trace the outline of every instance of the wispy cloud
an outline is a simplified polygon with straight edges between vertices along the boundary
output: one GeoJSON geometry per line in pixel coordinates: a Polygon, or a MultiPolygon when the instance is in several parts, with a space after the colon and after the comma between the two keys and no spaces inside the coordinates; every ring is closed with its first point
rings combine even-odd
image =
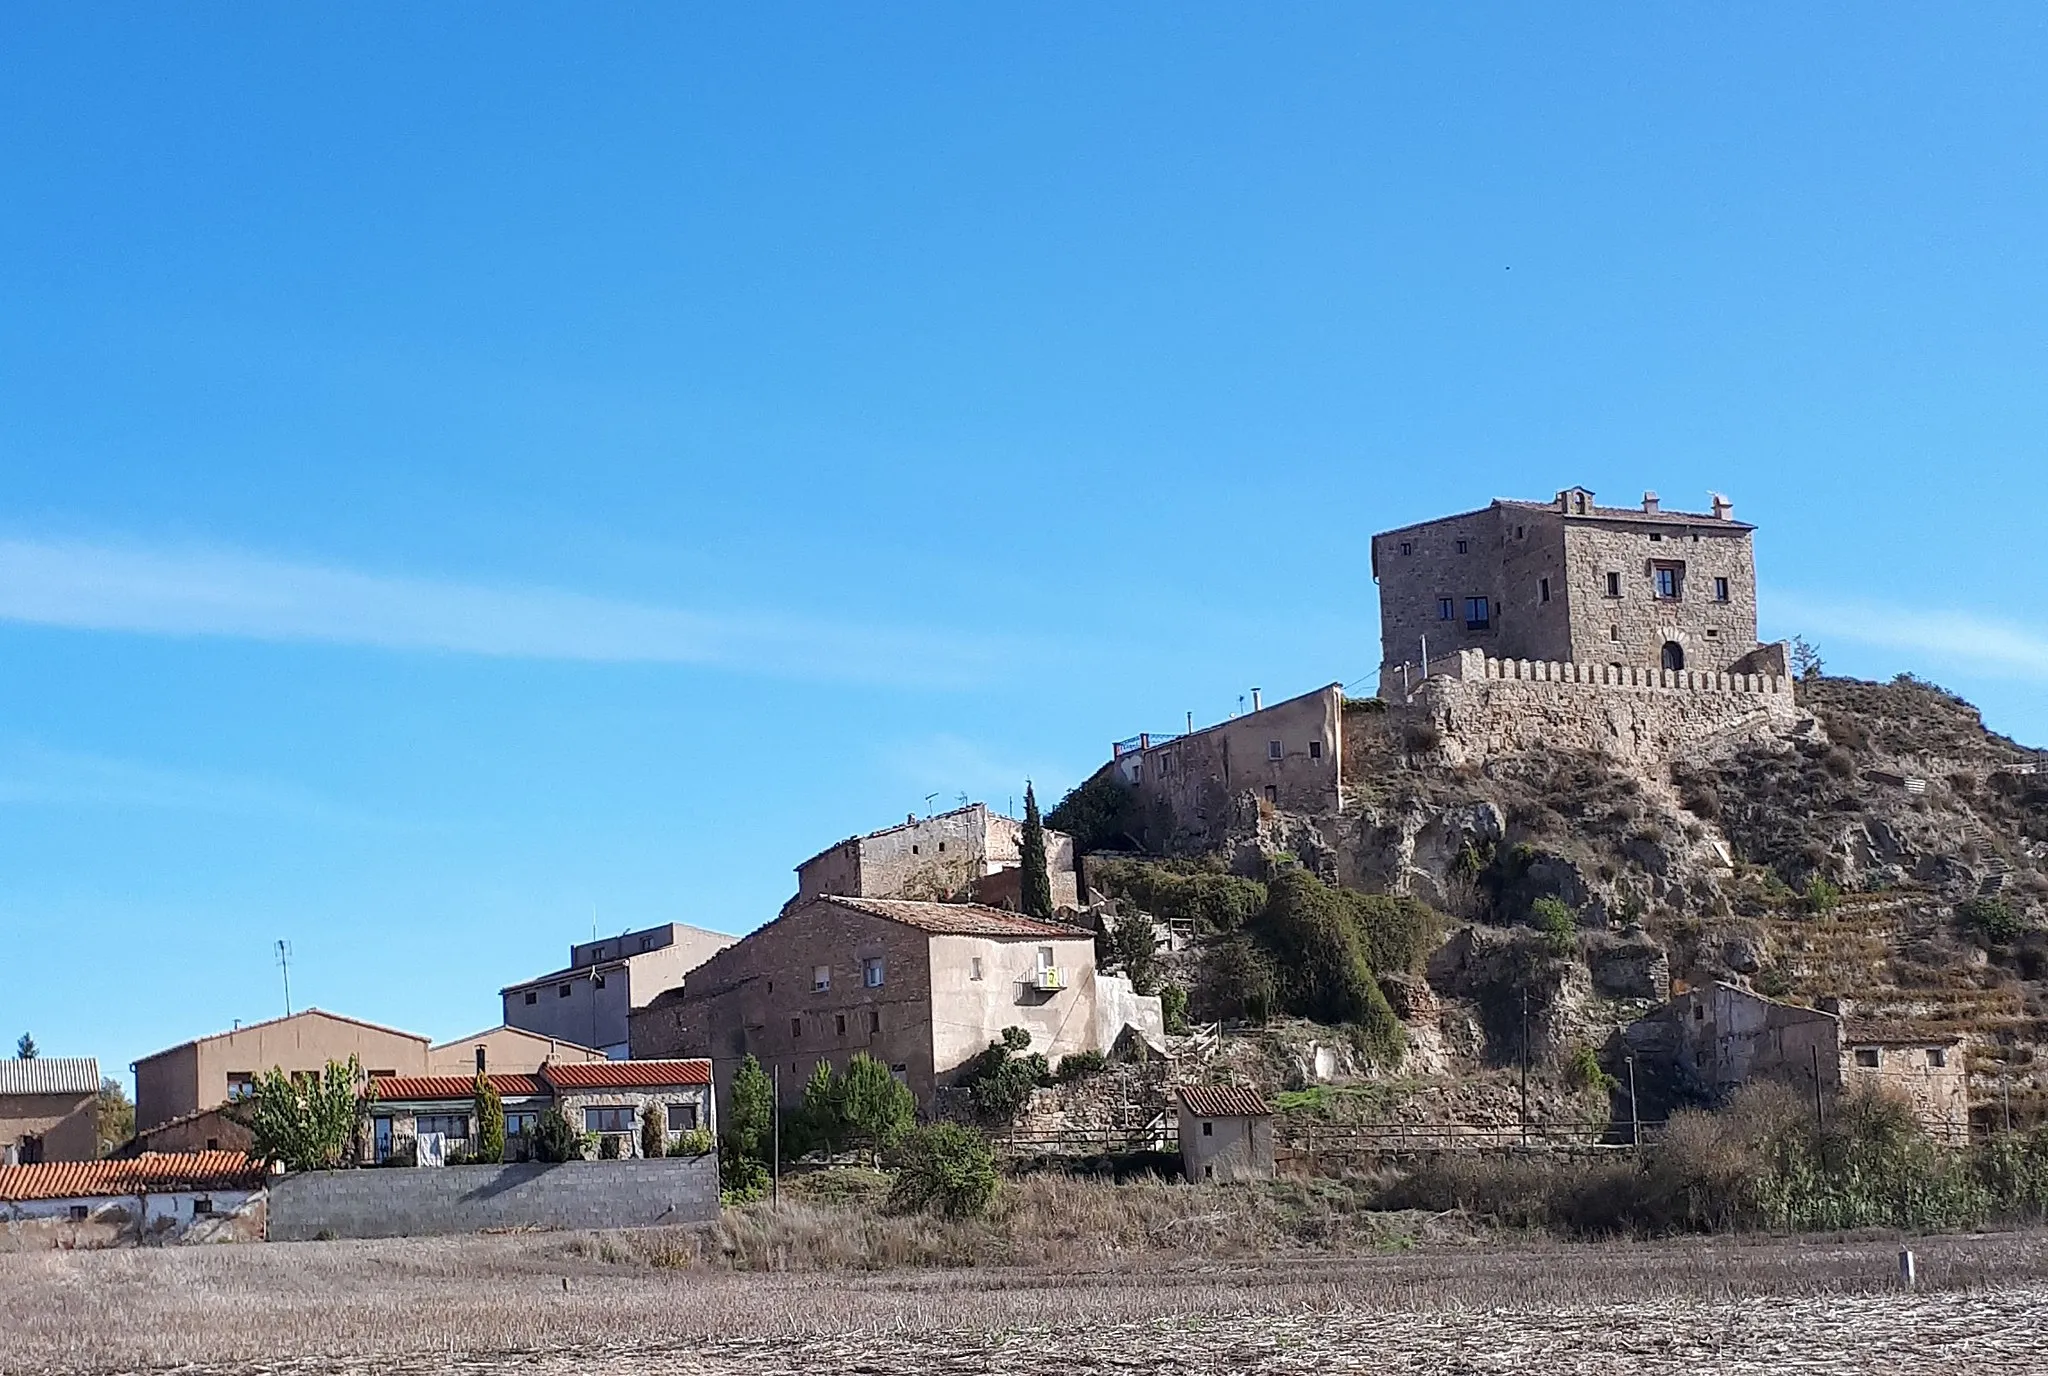
{"type": "Polygon", "coordinates": [[[2048,634],[2020,624],[1993,620],[1974,613],[1884,606],[1799,593],[1773,592],[1769,600],[1775,621],[1804,628],[1809,638],[1833,637],[1967,665],[1981,672],[2048,682],[2048,634]]]}
{"type": "Polygon", "coordinates": [[[1016,648],[995,636],[938,634],[762,615],[721,615],[562,591],[388,575],[213,549],[154,549],[68,541],[0,539],[0,620],[100,631],[338,644],[397,650],[556,660],[690,664],[791,676],[953,686],[984,680],[1016,648]]]}
{"type": "Polygon", "coordinates": [[[348,809],[298,786],[251,778],[189,772],[125,760],[53,749],[30,742],[0,741],[0,805],[73,806],[155,809],[334,820],[352,817],[348,809]]]}

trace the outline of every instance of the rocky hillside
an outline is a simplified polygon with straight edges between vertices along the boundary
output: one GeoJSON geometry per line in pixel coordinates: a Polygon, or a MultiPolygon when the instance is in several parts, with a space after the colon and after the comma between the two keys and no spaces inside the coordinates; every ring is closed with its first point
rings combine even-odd
{"type": "MultiPolygon", "coordinates": [[[[1904,676],[1888,685],[1825,678],[1800,683],[1801,721],[1778,736],[1646,771],[1594,754],[1531,750],[1456,769],[1433,763],[1429,734],[1373,700],[1351,703],[1345,713],[1345,804],[1336,815],[1308,816],[1249,809],[1224,846],[1183,866],[1263,879],[1297,865],[1331,884],[1370,894],[1410,895],[1445,915],[1443,942],[1425,960],[1427,989],[1404,991],[1400,971],[1382,977],[1407,1029],[1407,1073],[1479,1074],[1518,1059],[1524,1025],[1535,1055],[1554,1074],[1662,997],[1671,983],[1732,979],[1795,1002],[1840,996],[1867,1018],[1959,1030],[1970,1038],[1974,1091],[1981,1103],[2007,1094],[2021,1112],[2048,1109],[2048,892],[2048,757],[1987,731],[1974,707],[1932,685],[1904,676]],[[1558,920],[1558,902],[1577,924],[1562,942],[1530,924],[1558,920]],[[1521,990],[1537,991],[1525,1025],[1521,990]]],[[[1244,941],[1189,912],[1176,915],[1190,947],[1174,960],[1201,1008],[1229,1011],[1244,941]]]]}

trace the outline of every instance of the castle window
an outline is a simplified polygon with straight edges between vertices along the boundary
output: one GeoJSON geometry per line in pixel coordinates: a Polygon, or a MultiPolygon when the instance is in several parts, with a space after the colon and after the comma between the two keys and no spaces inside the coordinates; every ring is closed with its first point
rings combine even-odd
{"type": "Polygon", "coordinates": [[[1649,536],[1650,542],[1661,542],[1664,538],[1662,534],[1657,532],[1652,532],[1649,536]]]}
{"type": "Polygon", "coordinates": [[[1408,541],[1403,541],[1400,545],[1400,553],[1405,556],[1413,554],[1413,543],[1408,541]]]}
{"type": "Polygon", "coordinates": [[[944,853],[946,845],[945,841],[940,841],[937,848],[939,853],[944,853]]]}
{"type": "Polygon", "coordinates": [[[1682,599],[1683,587],[1683,564],[1658,564],[1654,570],[1656,596],[1661,600],[1677,601],[1682,599]]]}
{"type": "Polygon", "coordinates": [[[1620,626],[1616,625],[1610,627],[1610,640],[1614,642],[1619,642],[1622,638],[1620,626]]]}
{"type": "Polygon", "coordinates": [[[1551,592],[1550,581],[1547,577],[1539,580],[1539,600],[1544,603],[1548,603],[1551,599],[1551,592]]]}
{"type": "Polygon", "coordinates": [[[1946,1053],[1944,1048],[1929,1048],[1926,1053],[1929,1068],[1943,1068],[1946,1064],[1946,1053]]]}
{"type": "Polygon", "coordinates": [[[969,980],[979,981],[983,979],[983,964],[982,957],[971,957],[969,980]]]}
{"type": "Polygon", "coordinates": [[[1878,1068],[1881,1063],[1881,1052],[1879,1047],[1861,1047],[1855,1049],[1854,1054],[1855,1065],[1866,1068],[1878,1068]]]}
{"type": "Polygon", "coordinates": [[[1726,604],[1730,599],[1730,589],[1729,580],[1725,577],[1716,577],[1714,581],[1714,601],[1726,604]]]}
{"type": "Polygon", "coordinates": [[[1268,754],[1269,761],[1281,761],[1284,756],[1283,743],[1278,740],[1269,741],[1268,754]]]}
{"type": "Polygon", "coordinates": [[[881,1016],[879,1010],[870,1010],[869,1017],[869,1030],[871,1034],[881,1032],[881,1016]]]}
{"type": "Polygon", "coordinates": [[[1468,597],[1465,604],[1465,622],[1468,630],[1482,630],[1490,627],[1490,603],[1488,597],[1468,597]]]}
{"type": "Polygon", "coordinates": [[[1622,596],[1621,577],[1620,572],[1607,572],[1606,577],[1606,595],[1610,598],[1618,598],[1622,596]]]}
{"type": "Polygon", "coordinates": [[[1516,530],[1516,539],[1523,539],[1525,534],[1525,527],[1517,525],[1516,530]]]}
{"type": "Polygon", "coordinates": [[[1266,801],[1270,805],[1277,806],[1277,787],[1274,785],[1266,785],[1264,790],[1266,801]]]}
{"type": "Polygon", "coordinates": [[[919,854],[919,847],[917,844],[913,844],[912,851],[913,855],[919,854]]]}
{"type": "Polygon", "coordinates": [[[1323,752],[1323,743],[1318,740],[1311,740],[1309,744],[1309,757],[1313,760],[1321,760],[1323,752]]]}
{"type": "Polygon", "coordinates": [[[800,1017],[793,1017],[791,1020],[791,1031],[792,1039],[800,1039],[802,1034],[802,1022],[800,1017]]]}
{"type": "Polygon", "coordinates": [[[1449,621],[1455,619],[1455,603],[1453,598],[1439,598],[1438,603],[1438,619],[1444,621],[1449,621]]]}
{"type": "Polygon", "coordinates": [[[1457,553],[1462,555],[1469,553],[1469,540],[1465,539],[1459,539],[1456,543],[1457,553]]]}

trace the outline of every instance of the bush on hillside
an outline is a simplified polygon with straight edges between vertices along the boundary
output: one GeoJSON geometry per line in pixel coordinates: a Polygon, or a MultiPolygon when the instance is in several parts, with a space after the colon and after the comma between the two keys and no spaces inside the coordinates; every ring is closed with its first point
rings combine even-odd
{"type": "Polygon", "coordinates": [[[1576,949],[1578,937],[1578,922],[1568,907],[1557,897],[1545,897],[1532,904],[1530,925],[1541,934],[1545,949],[1553,956],[1567,956],[1576,949]]]}
{"type": "Polygon", "coordinates": [[[2007,945],[2024,935],[2027,929],[2026,921],[1999,897],[1980,897],[1966,900],[1956,905],[1954,912],[1958,928],[1967,936],[1983,944],[2007,945]]]}
{"type": "Polygon", "coordinates": [[[1044,818],[1044,825],[1072,836],[1078,853],[1085,854],[1099,849],[1124,847],[1141,827],[1136,793],[1106,768],[1068,793],[1044,818]]]}
{"type": "Polygon", "coordinates": [[[914,1129],[902,1142],[898,1152],[898,1175],[890,1196],[891,1207],[903,1212],[934,1212],[953,1217],[973,1217],[984,1213],[996,1193],[998,1182],[993,1150],[985,1137],[969,1128],[953,1123],[940,1123],[914,1129]]]}

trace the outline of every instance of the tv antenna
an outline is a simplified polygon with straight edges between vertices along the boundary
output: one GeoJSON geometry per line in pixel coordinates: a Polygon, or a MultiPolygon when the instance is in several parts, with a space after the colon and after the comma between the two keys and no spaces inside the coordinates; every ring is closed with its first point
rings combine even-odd
{"type": "Polygon", "coordinates": [[[936,793],[925,795],[925,800],[927,807],[927,817],[929,818],[932,814],[932,805],[938,794],[936,793]]]}
{"type": "Polygon", "coordinates": [[[288,941],[280,939],[275,942],[275,959],[282,976],[285,1010],[286,1017],[292,1016],[292,1006],[289,979],[289,965],[291,949],[288,941]]]}

